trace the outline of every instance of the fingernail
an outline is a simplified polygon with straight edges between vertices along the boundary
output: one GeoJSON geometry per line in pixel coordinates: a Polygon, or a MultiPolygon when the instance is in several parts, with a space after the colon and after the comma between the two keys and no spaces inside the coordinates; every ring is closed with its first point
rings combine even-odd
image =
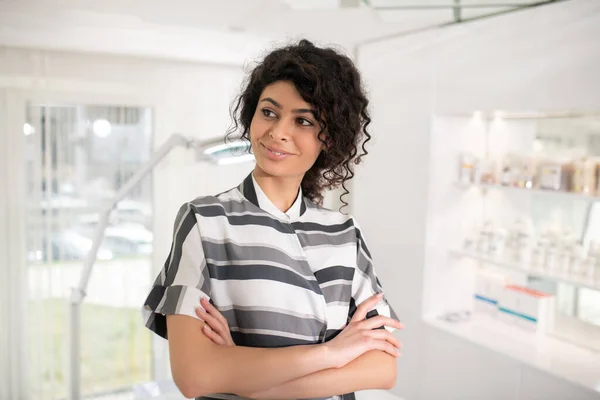
{"type": "Polygon", "coordinates": [[[206,330],[210,331],[211,329],[209,325],[207,324],[205,324],[204,327],[206,330]]]}
{"type": "Polygon", "coordinates": [[[377,294],[377,297],[383,297],[384,293],[382,292],[381,292],[377,294]]]}

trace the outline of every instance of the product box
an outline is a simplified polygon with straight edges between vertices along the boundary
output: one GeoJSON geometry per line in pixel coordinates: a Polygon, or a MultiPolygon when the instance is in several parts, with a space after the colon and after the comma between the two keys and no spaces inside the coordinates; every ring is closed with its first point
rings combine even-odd
{"type": "Polygon", "coordinates": [[[498,302],[498,319],[508,324],[513,325],[517,325],[519,317],[516,310],[518,309],[518,291],[516,285],[505,285],[499,297],[498,302]]]}
{"type": "Polygon", "coordinates": [[[478,272],[475,281],[474,306],[474,311],[487,314],[493,317],[496,317],[498,309],[498,301],[504,289],[505,283],[505,279],[503,276],[484,272],[478,272]]]}
{"type": "Polygon", "coordinates": [[[511,324],[525,329],[531,331],[542,334],[546,333],[553,329],[554,313],[554,296],[543,292],[537,291],[518,285],[506,285],[498,302],[499,319],[511,324]]]}

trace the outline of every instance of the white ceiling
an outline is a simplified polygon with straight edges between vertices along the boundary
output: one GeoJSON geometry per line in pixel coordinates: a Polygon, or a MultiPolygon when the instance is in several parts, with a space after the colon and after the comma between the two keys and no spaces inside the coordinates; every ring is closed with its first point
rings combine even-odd
{"type": "MultiPolygon", "coordinates": [[[[452,0],[184,0],[0,0],[0,45],[100,52],[186,59],[231,64],[241,64],[249,57],[255,56],[275,41],[304,37],[323,43],[336,43],[351,51],[354,45],[363,41],[449,22],[453,20],[452,0]],[[398,10],[377,9],[391,7],[404,7],[398,10]],[[414,6],[428,8],[415,10],[414,6]]],[[[510,0],[462,0],[463,4],[480,6],[463,10],[463,17],[470,17],[503,9],[496,7],[480,7],[489,4],[525,4],[534,1],[510,0]]]]}

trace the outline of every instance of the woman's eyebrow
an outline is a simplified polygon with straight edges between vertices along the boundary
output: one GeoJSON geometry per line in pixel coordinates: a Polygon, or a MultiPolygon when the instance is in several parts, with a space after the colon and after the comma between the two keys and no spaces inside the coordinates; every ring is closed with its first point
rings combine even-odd
{"type": "MultiPolygon", "coordinates": [[[[280,109],[284,108],[278,103],[278,102],[273,99],[269,97],[268,97],[261,99],[261,102],[268,102],[272,104],[276,107],[280,109]]],[[[310,109],[295,109],[291,112],[298,113],[307,113],[314,114],[316,110],[310,109]]]]}
{"type": "Polygon", "coordinates": [[[269,97],[268,97],[261,99],[261,102],[268,102],[272,103],[275,107],[280,108],[280,109],[283,108],[280,104],[273,99],[269,97]]]}

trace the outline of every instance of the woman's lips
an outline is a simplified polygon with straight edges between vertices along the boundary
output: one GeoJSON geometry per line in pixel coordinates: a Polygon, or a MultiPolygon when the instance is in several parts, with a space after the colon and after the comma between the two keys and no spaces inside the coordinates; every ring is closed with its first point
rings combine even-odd
{"type": "Polygon", "coordinates": [[[274,160],[281,160],[286,158],[291,155],[291,154],[281,151],[277,149],[272,149],[269,147],[261,143],[261,144],[265,149],[268,156],[270,158],[274,160]]]}

